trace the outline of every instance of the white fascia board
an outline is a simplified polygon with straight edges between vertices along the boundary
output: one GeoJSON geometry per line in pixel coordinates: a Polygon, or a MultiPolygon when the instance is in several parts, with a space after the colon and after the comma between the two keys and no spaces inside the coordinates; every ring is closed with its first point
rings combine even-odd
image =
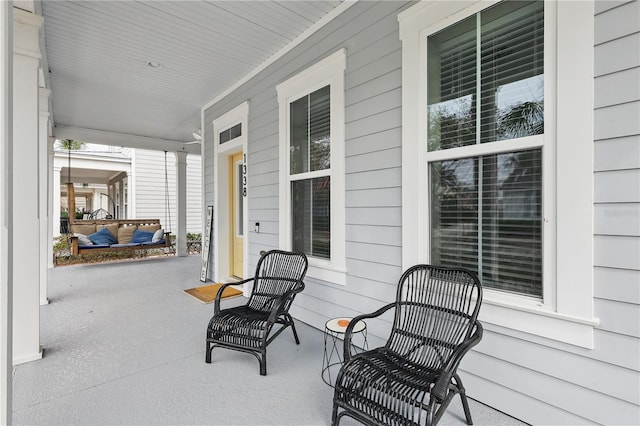
{"type": "MultiPolygon", "coordinates": [[[[103,170],[118,172],[131,172],[131,163],[130,159],[119,159],[116,161],[111,161],[112,159],[106,157],[102,159],[100,158],[76,158],[72,157],[71,170],[78,169],[103,170]]],[[[56,155],[54,158],[54,167],[68,167],[68,157],[61,155],[56,155]]]]}

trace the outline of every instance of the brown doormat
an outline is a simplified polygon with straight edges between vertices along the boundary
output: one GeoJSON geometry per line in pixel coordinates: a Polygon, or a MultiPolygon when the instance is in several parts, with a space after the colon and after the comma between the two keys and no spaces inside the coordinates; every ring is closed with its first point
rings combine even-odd
{"type": "MultiPolygon", "coordinates": [[[[224,284],[212,284],[210,285],[202,286],[185,290],[182,291],[193,297],[201,302],[206,304],[214,302],[219,289],[224,284]]],[[[222,298],[234,297],[242,294],[243,292],[231,287],[227,287],[222,294],[222,298]]]]}

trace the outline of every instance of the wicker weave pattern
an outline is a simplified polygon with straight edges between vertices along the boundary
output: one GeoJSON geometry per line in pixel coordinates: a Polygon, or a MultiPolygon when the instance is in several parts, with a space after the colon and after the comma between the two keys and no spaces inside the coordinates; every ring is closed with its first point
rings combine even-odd
{"type": "Polygon", "coordinates": [[[401,278],[398,286],[396,300],[372,314],[356,317],[351,323],[356,323],[358,318],[374,318],[391,309],[395,309],[394,321],[390,336],[385,346],[352,357],[348,350],[352,331],[347,328],[345,336],[345,363],[338,376],[335,388],[333,416],[332,423],[337,424],[342,416],[347,415],[367,424],[380,425],[427,425],[436,424],[454,395],[460,393],[468,424],[472,424],[464,389],[456,370],[463,355],[481,339],[482,328],[477,318],[482,298],[482,290],[476,275],[463,269],[438,268],[427,265],[417,265],[406,271],[401,278]]]}
{"type": "Polygon", "coordinates": [[[305,254],[274,250],[264,254],[258,262],[255,276],[240,283],[253,282],[253,290],[246,305],[225,309],[220,308],[221,295],[226,285],[219,290],[215,301],[214,314],[207,327],[206,344],[206,362],[211,363],[211,353],[214,347],[222,347],[252,353],[260,361],[260,375],[266,375],[266,347],[286,328],[291,326],[296,343],[299,342],[293,319],[288,312],[296,294],[304,289],[303,279],[307,271],[308,263],[305,254]],[[280,326],[272,333],[275,324],[280,326]]]}

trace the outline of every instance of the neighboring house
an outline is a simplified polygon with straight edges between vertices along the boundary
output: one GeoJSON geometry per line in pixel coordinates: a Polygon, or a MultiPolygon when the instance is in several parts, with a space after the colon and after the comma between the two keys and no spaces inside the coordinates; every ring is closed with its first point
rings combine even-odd
{"type": "MultiPolygon", "coordinates": [[[[69,153],[65,151],[55,151],[54,160],[54,182],[60,183],[59,196],[57,201],[54,196],[54,210],[58,205],[61,210],[53,214],[54,230],[60,230],[59,220],[61,211],[68,212],[66,185],[70,178],[74,185],[76,200],[76,209],[89,213],[102,209],[99,218],[104,217],[102,213],[107,212],[114,218],[125,219],[133,219],[158,218],[166,230],[176,231],[176,172],[175,157],[173,153],[166,153],[166,164],[164,152],[129,148],[117,148],[87,143],[85,150],[72,151],[69,168],[69,153]]],[[[199,155],[187,155],[187,232],[200,233],[202,229],[201,161],[199,155]]]]}
{"type": "MultiPolygon", "coordinates": [[[[175,155],[170,152],[166,154],[167,180],[169,207],[167,218],[165,206],[165,153],[161,151],[155,151],[139,149],[131,149],[131,155],[134,190],[132,197],[135,207],[130,218],[159,218],[165,229],[170,229],[175,236],[176,228],[176,162],[175,155]]],[[[201,156],[190,154],[187,157],[187,193],[186,214],[187,222],[186,231],[192,233],[201,233],[203,217],[202,210],[202,187],[201,156]]]]}
{"type": "MultiPolygon", "coordinates": [[[[482,342],[464,359],[460,370],[469,396],[531,424],[637,424],[640,420],[640,53],[640,2],[529,2],[419,2],[358,2],[279,58],[203,108],[204,174],[204,205],[215,205],[212,280],[250,275],[261,251],[275,248],[304,250],[311,259],[304,292],[297,298],[291,314],[321,330],[327,318],[371,312],[394,298],[396,283],[404,268],[421,261],[478,268],[486,291],[480,317],[486,329],[482,342]],[[525,111],[542,111],[545,118],[526,116],[525,111]]],[[[369,342],[377,344],[385,337],[385,330],[369,327],[369,342]]]]}

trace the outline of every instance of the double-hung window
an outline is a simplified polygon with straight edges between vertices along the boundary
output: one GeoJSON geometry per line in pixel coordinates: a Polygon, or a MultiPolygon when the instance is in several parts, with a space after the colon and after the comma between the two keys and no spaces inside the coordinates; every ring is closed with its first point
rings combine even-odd
{"type": "Polygon", "coordinates": [[[403,54],[403,266],[425,261],[433,264],[464,267],[477,272],[486,291],[481,317],[484,322],[586,347],[593,345],[593,315],[592,210],[593,172],[592,165],[593,121],[593,3],[505,0],[468,2],[422,2],[399,15],[403,54]]]}
{"type": "Polygon", "coordinates": [[[331,238],[330,216],[331,200],[331,167],[330,154],[331,148],[330,115],[330,86],[327,85],[291,102],[289,106],[289,172],[291,204],[291,248],[295,251],[300,251],[312,257],[323,259],[330,259],[331,238]]]}
{"type": "Polygon", "coordinates": [[[506,1],[472,15],[456,24],[427,36],[427,157],[430,216],[430,249],[432,262],[446,266],[462,266],[476,271],[485,287],[538,297],[542,296],[542,149],[545,143],[544,132],[544,1],[506,1]]]}
{"type": "Polygon", "coordinates": [[[280,122],[280,247],[305,253],[310,259],[309,275],[326,281],[343,284],[345,280],[344,256],[344,85],[345,51],[340,51],[277,86],[279,102],[280,122]]]}

